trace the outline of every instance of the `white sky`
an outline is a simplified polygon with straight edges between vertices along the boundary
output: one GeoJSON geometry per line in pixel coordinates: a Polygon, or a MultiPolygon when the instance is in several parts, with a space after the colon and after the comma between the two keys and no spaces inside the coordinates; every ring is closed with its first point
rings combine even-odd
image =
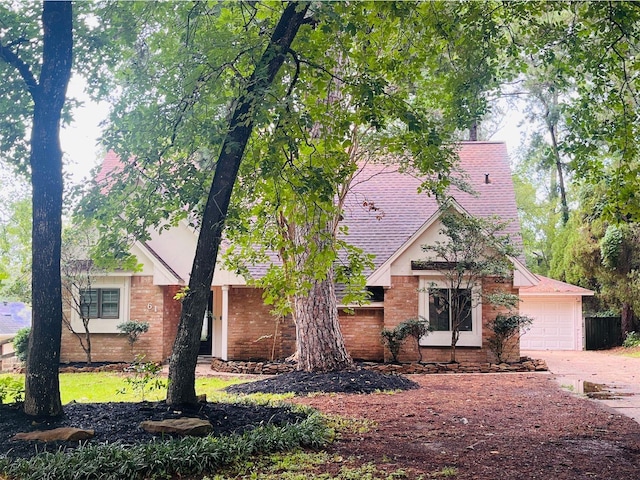
{"type": "Polygon", "coordinates": [[[103,149],[96,143],[101,133],[100,124],[108,115],[109,108],[107,103],[96,103],[90,100],[83,90],[83,82],[77,78],[73,78],[70,83],[68,91],[68,96],[76,98],[84,102],[84,105],[73,112],[73,120],[70,126],[62,129],[60,137],[61,147],[65,155],[66,170],[72,174],[72,181],[77,184],[87,178],[91,169],[99,163],[103,154],[103,149]]]}

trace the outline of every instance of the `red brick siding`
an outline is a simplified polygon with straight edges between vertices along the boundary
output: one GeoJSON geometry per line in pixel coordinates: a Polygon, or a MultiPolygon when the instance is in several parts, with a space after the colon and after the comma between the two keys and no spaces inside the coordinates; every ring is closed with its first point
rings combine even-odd
{"type": "MultiPolygon", "coordinates": [[[[133,276],[130,280],[129,319],[149,322],[149,331],[140,336],[132,351],[125,337],[117,333],[98,333],[92,334],[92,360],[96,362],[108,362],[131,361],[136,354],[144,355],[147,361],[165,361],[170,354],[175,337],[180,310],[180,303],[172,299],[180,286],[172,286],[166,287],[153,285],[153,276],[133,276]]],[[[62,363],[85,361],[86,357],[76,337],[67,329],[63,327],[61,355],[62,363]]],[[[67,315],[71,314],[70,308],[67,307],[67,315]]]]}
{"type": "MultiPolygon", "coordinates": [[[[496,359],[494,354],[490,350],[487,343],[491,333],[486,326],[490,321],[494,320],[497,315],[501,313],[510,313],[506,307],[494,307],[485,303],[482,308],[483,326],[483,346],[487,351],[487,359],[493,363],[496,359]]],[[[503,283],[499,283],[493,278],[488,278],[483,281],[482,289],[485,294],[501,291],[512,294],[518,295],[518,290],[513,287],[511,282],[503,283]]],[[[519,340],[504,350],[507,354],[503,360],[510,362],[516,362],[520,360],[520,347],[519,340]]],[[[519,311],[518,305],[510,311],[513,314],[517,314],[519,311]]]]}
{"type": "MultiPolygon", "coordinates": [[[[388,329],[392,329],[404,320],[418,317],[419,280],[417,276],[393,276],[392,285],[385,293],[384,327],[388,329]]],[[[485,363],[489,361],[495,361],[495,356],[488,347],[488,339],[491,334],[487,327],[487,323],[495,318],[498,313],[506,312],[506,308],[495,308],[484,302],[482,308],[482,347],[456,347],[456,361],[461,362],[474,362],[485,363]]],[[[424,347],[420,347],[423,362],[449,362],[451,357],[449,347],[424,347]]],[[[509,283],[496,283],[495,279],[489,278],[483,281],[482,289],[485,294],[500,290],[515,294],[519,292],[509,283]]],[[[402,362],[419,360],[415,344],[410,338],[404,344],[398,357],[402,362]]],[[[518,361],[520,357],[519,344],[510,349],[507,361],[518,361]]],[[[386,361],[391,361],[391,356],[386,348],[384,355],[386,361]]]]}
{"type": "Polygon", "coordinates": [[[271,307],[264,304],[262,297],[262,290],[253,288],[231,288],[229,292],[228,323],[228,335],[227,352],[229,360],[270,360],[273,352],[274,359],[283,359],[295,352],[295,327],[292,320],[288,318],[278,320],[270,313],[271,307]]]}
{"type": "Polygon", "coordinates": [[[392,329],[400,323],[408,319],[418,317],[418,300],[419,278],[416,276],[394,276],[392,279],[392,286],[385,291],[384,308],[384,326],[388,329],[392,329]]]}
{"type": "Polygon", "coordinates": [[[163,359],[168,359],[171,354],[176,335],[181,312],[181,302],[173,297],[179,292],[182,287],[177,285],[174,286],[167,286],[163,288],[163,308],[164,322],[163,333],[163,351],[162,355],[163,359]]]}
{"type": "Polygon", "coordinates": [[[382,331],[384,320],[384,311],[382,307],[379,308],[356,308],[353,314],[348,314],[342,311],[339,312],[340,327],[344,338],[346,347],[353,359],[357,360],[374,361],[382,361],[384,357],[384,350],[381,340],[380,332],[382,331]]]}

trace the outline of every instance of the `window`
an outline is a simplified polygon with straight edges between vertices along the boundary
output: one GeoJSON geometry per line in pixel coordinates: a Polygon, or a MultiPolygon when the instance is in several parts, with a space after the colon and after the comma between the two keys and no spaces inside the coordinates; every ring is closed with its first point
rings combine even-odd
{"type": "Polygon", "coordinates": [[[83,318],[96,318],[115,319],[119,318],[120,302],[120,289],[113,288],[103,289],[87,289],[82,291],[80,297],[80,309],[83,318]]]}
{"type": "Polygon", "coordinates": [[[429,319],[430,325],[433,331],[449,331],[453,330],[454,322],[458,322],[458,331],[464,332],[473,330],[471,299],[471,289],[466,289],[429,288],[429,319]],[[453,313],[457,311],[462,313],[458,316],[453,313]]]}
{"type": "Polygon", "coordinates": [[[452,310],[459,307],[462,311],[461,320],[458,330],[460,335],[456,346],[473,347],[482,347],[482,305],[480,301],[480,286],[473,286],[472,288],[452,289],[447,280],[434,272],[426,272],[420,275],[418,299],[419,303],[418,314],[428,320],[431,328],[430,332],[419,341],[421,346],[448,347],[451,343],[453,317],[452,310]]]}

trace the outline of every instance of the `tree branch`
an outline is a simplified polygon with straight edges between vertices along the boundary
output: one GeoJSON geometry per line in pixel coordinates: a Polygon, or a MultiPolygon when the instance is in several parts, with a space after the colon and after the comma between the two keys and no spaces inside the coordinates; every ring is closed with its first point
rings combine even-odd
{"type": "Polygon", "coordinates": [[[9,47],[25,42],[15,41],[10,43],[6,46],[0,44],[0,56],[7,64],[16,68],[25,82],[29,92],[34,100],[38,95],[40,91],[40,87],[28,64],[27,64],[15,53],[9,47]]]}

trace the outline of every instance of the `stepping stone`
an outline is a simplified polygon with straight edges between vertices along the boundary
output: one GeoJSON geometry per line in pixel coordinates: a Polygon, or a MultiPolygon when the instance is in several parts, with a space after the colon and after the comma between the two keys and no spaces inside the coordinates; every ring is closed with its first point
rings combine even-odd
{"type": "Polygon", "coordinates": [[[213,431],[213,427],[209,421],[196,418],[186,417],[164,420],[160,421],[144,421],[140,423],[140,427],[144,430],[150,433],[157,433],[174,434],[186,436],[205,436],[213,431]]]}
{"type": "Polygon", "coordinates": [[[50,430],[38,431],[19,433],[13,436],[11,440],[33,441],[33,440],[45,442],[64,441],[78,441],[90,439],[94,437],[96,431],[69,427],[63,427],[50,430]]]}

